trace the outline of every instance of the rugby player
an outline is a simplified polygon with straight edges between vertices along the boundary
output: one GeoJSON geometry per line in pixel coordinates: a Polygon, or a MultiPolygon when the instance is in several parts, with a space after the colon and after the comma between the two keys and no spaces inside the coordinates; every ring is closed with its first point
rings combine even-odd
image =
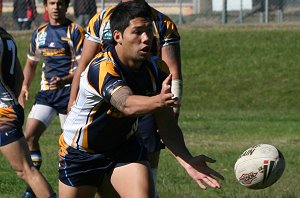
{"type": "MultiPolygon", "coordinates": [[[[139,3],[145,4],[147,12],[151,13],[151,17],[154,33],[153,31],[154,37],[151,47],[151,53],[162,58],[167,64],[172,75],[172,92],[179,100],[181,103],[182,93],[182,79],[181,70],[180,47],[180,37],[175,24],[170,18],[147,4],[144,0],[122,0],[121,2],[133,1],[139,3]]],[[[91,19],[87,29],[86,37],[81,58],[73,79],[71,93],[68,109],[70,109],[77,95],[80,76],[83,71],[96,54],[104,49],[109,45],[112,38],[112,34],[110,30],[110,21],[109,23],[110,16],[116,6],[112,6],[98,13],[91,19]]],[[[152,114],[141,116],[140,118],[138,128],[139,133],[140,132],[147,150],[148,159],[149,159],[154,180],[156,182],[160,151],[164,147],[157,131],[157,127],[152,114]]],[[[179,116],[180,105],[174,108],[174,112],[177,120],[179,116]]],[[[158,193],[156,191],[157,196],[158,198],[158,193]]]]}
{"type": "MultiPolygon", "coordinates": [[[[49,23],[40,26],[33,32],[27,60],[23,71],[24,77],[21,93],[19,98],[19,102],[24,105],[24,100],[28,100],[29,96],[29,88],[35,76],[36,69],[41,58],[43,59],[41,81],[41,90],[36,94],[34,104],[28,116],[24,134],[31,152],[31,157],[36,168],[39,169],[42,162],[42,155],[40,149],[39,140],[41,136],[51,122],[58,114],[60,119],[60,123],[62,128],[67,114],[67,107],[69,99],[73,74],[77,66],[77,62],[81,54],[85,32],[83,28],[65,17],[70,0],[44,0],[44,6],[49,15],[49,23]]],[[[28,187],[26,191],[31,192],[28,187]]]]}
{"type": "MultiPolygon", "coordinates": [[[[56,196],[52,188],[45,178],[34,166],[30,158],[30,153],[22,131],[22,127],[24,120],[24,112],[22,106],[18,103],[17,98],[21,89],[23,78],[22,68],[21,68],[17,53],[17,48],[14,40],[10,34],[0,27],[0,150],[18,176],[28,184],[36,195],[41,198],[56,197],[56,196]]],[[[25,194],[21,196],[26,196],[25,194]]]]}
{"type": "Polygon", "coordinates": [[[151,56],[151,48],[153,37],[153,31],[151,18],[145,4],[130,2],[118,4],[111,15],[110,21],[113,43],[95,57],[81,75],[79,89],[76,100],[67,117],[62,134],[59,141],[60,148],[59,177],[59,197],[69,198],[74,197],[93,197],[105,177],[109,178],[113,187],[120,197],[141,198],[155,196],[154,184],[149,163],[146,156],[147,152],[137,133],[138,116],[153,113],[162,139],[166,146],[174,155],[180,164],[202,189],[209,187],[221,188],[217,178],[223,178],[220,174],[207,166],[207,162],[214,162],[214,160],[204,155],[192,156],[185,144],[182,132],[176,121],[172,108],[178,106],[178,100],[171,91],[171,85],[172,77],[165,62],[156,56],[151,56]]]}

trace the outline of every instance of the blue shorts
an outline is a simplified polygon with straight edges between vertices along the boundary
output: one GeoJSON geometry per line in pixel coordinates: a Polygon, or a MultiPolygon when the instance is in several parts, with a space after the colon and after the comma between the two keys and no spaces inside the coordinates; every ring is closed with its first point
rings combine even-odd
{"type": "Polygon", "coordinates": [[[60,156],[59,165],[59,180],[63,183],[69,186],[74,186],[76,187],[84,185],[94,186],[99,187],[105,175],[109,175],[114,168],[127,164],[140,161],[147,161],[145,149],[140,143],[134,135],[126,142],[126,143],[113,152],[109,153],[89,153],[78,150],[72,147],[68,147],[66,156],[60,156]]]}
{"type": "Polygon", "coordinates": [[[161,139],[158,132],[157,131],[158,129],[156,124],[154,115],[153,114],[149,114],[139,118],[138,127],[138,131],[140,134],[144,144],[147,150],[147,152],[151,152],[150,153],[159,151],[164,148],[165,148],[164,144],[161,141],[161,139]]]}
{"type": "Polygon", "coordinates": [[[63,114],[67,114],[67,108],[69,100],[71,88],[71,86],[67,86],[62,89],[50,90],[43,90],[38,92],[35,98],[35,104],[39,104],[49,106],[55,109],[58,113],[63,114]]]}
{"type": "Polygon", "coordinates": [[[0,146],[3,146],[11,143],[18,140],[19,139],[24,136],[22,130],[22,126],[24,122],[24,113],[23,109],[20,105],[16,105],[14,106],[0,109],[0,146]]]}

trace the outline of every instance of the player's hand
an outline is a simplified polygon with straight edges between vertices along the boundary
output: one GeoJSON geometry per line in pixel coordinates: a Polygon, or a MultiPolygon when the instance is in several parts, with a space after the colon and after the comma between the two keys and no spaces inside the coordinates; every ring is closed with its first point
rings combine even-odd
{"type": "Polygon", "coordinates": [[[18,100],[19,104],[24,108],[25,104],[25,100],[27,101],[29,98],[29,94],[28,87],[26,86],[22,86],[22,88],[19,95],[18,100]]]}
{"type": "Polygon", "coordinates": [[[219,178],[223,180],[224,178],[222,175],[207,166],[206,162],[213,163],[216,161],[204,155],[198,155],[200,156],[193,157],[191,161],[189,163],[190,166],[187,167],[186,170],[188,173],[193,179],[202,189],[206,189],[207,185],[208,186],[212,188],[220,188],[221,186],[215,178],[219,178]]]}
{"type": "Polygon", "coordinates": [[[53,77],[50,79],[50,83],[49,85],[51,90],[54,89],[61,89],[65,86],[65,82],[63,78],[57,77],[53,77]]]}
{"type": "Polygon", "coordinates": [[[160,95],[160,99],[164,105],[164,106],[177,107],[178,105],[178,98],[174,98],[174,94],[172,94],[171,90],[171,86],[172,76],[171,73],[163,82],[161,91],[159,95],[160,95]]]}

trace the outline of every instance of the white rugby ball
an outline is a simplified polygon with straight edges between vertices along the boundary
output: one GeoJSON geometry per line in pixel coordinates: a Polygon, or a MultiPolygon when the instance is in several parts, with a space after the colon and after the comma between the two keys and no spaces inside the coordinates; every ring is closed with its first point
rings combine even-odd
{"type": "Polygon", "coordinates": [[[282,175],[284,171],[285,167],[285,161],[283,156],[281,152],[277,148],[272,145],[266,144],[258,144],[244,151],[240,156],[236,162],[234,168],[235,175],[240,184],[248,188],[253,189],[263,189],[268,187],[275,183],[282,175]]]}

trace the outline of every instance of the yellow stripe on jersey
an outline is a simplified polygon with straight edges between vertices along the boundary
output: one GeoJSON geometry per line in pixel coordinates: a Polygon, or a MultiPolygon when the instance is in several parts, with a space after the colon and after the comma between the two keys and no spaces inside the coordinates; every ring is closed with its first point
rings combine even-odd
{"type": "MultiPolygon", "coordinates": [[[[107,74],[109,74],[113,76],[119,76],[119,75],[114,69],[115,66],[114,65],[110,60],[104,60],[106,61],[102,61],[100,64],[101,69],[99,71],[99,88],[102,88],[103,87],[103,83],[107,74]]],[[[99,90],[99,93],[102,94],[102,90],[99,90]]]]}
{"type": "Polygon", "coordinates": [[[9,107],[0,108],[0,123],[8,123],[12,121],[17,119],[17,116],[15,112],[11,106],[9,107]]]}
{"type": "Polygon", "coordinates": [[[59,141],[60,149],[58,153],[59,153],[59,156],[63,156],[61,157],[66,156],[64,155],[68,153],[66,149],[70,146],[69,145],[68,146],[64,140],[64,138],[63,133],[62,133],[59,138],[59,141]]]}
{"type": "Polygon", "coordinates": [[[94,29],[92,25],[89,24],[94,24],[100,17],[101,12],[100,14],[100,12],[98,13],[91,18],[88,26],[87,27],[87,32],[88,32],[92,35],[96,35],[95,29],[94,29]]]}

